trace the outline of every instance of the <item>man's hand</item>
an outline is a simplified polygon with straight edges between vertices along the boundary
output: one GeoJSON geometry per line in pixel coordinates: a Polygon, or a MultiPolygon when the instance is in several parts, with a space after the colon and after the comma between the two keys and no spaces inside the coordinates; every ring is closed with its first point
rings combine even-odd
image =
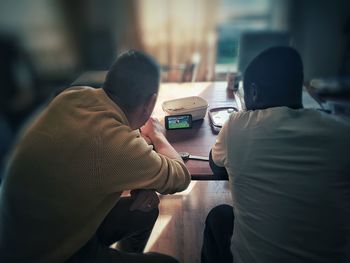
{"type": "Polygon", "coordinates": [[[164,128],[162,124],[160,123],[158,119],[151,117],[141,129],[141,133],[144,138],[147,137],[149,138],[153,145],[155,150],[159,153],[172,159],[175,159],[183,163],[182,159],[177,152],[170,144],[167,140],[164,134],[164,128]]]}
{"type": "Polygon", "coordinates": [[[152,145],[152,142],[150,138],[144,135],[141,131],[140,129],[140,136],[148,143],[146,144],[152,145]]]}
{"type": "Polygon", "coordinates": [[[155,137],[164,135],[164,129],[162,125],[159,121],[159,120],[153,117],[150,117],[150,118],[141,129],[141,134],[142,136],[150,139],[151,141],[155,140],[155,137]]]}
{"type": "Polygon", "coordinates": [[[158,196],[155,192],[156,191],[150,190],[139,189],[137,190],[132,190],[130,193],[131,197],[133,200],[133,202],[130,208],[130,211],[139,210],[144,212],[148,212],[153,210],[157,208],[160,202],[158,196]]]}

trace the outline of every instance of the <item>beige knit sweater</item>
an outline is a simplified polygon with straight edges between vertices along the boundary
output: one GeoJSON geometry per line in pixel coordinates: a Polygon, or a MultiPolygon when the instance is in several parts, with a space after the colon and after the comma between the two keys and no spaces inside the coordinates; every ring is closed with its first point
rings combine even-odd
{"type": "Polygon", "coordinates": [[[163,194],[168,194],[183,190],[187,187],[190,181],[190,175],[184,164],[156,153],[140,136],[138,132],[131,130],[126,117],[120,108],[109,99],[102,89],[94,89],[87,87],[73,87],[56,97],[27,130],[14,150],[0,194],[0,262],[62,262],[86,243],[94,234],[101,222],[118,200],[123,190],[136,189],[153,189],[163,194]]]}

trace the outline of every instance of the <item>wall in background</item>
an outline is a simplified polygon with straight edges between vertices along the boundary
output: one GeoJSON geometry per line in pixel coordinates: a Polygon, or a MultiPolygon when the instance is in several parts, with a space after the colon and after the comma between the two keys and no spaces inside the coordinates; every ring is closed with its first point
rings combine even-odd
{"type": "Polygon", "coordinates": [[[343,58],[345,53],[346,39],[344,31],[347,19],[350,19],[350,2],[345,0],[309,0],[307,1],[301,0],[290,1],[289,18],[289,26],[293,45],[301,53],[304,63],[305,80],[309,80],[318,77],[323,77],[334,76],[339,74],[343,58]]]}
{"type": "Polygon", "coordinates": [[[0,13],[0,34],[11,34],[19,39],[21,47],[27,50],[30,54],[39,73],[45,75],[55,75],[55,76],[68,74],[76,65],[76,57],[67,36],[67,28],[62,17],[62,13],[55,0],[35,0],[31,1],[21,0],[1,0],[0,13]]]}

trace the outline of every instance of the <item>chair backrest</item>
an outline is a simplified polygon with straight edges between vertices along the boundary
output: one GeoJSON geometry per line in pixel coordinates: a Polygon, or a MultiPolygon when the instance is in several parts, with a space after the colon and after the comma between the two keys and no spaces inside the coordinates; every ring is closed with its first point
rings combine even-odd
{"type": "Polygon", "coordinates": [[[200,64],[201,57],[199,53],[195,52],[196,53],[193,53],[191,58],[189,62],[186,65],[182,75],[181,81],[184,82],[195,82],[197,77],[199,64],[200,64]]]}

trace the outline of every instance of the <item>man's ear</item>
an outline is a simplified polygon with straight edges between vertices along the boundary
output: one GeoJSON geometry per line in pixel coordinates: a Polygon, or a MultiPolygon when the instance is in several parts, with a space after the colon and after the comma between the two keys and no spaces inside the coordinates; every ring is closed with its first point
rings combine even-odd
{"type": "Polygon", "coordinates": [[[147,114],[151,115],[151,113],[152,113],[156,103],[157,97],[157,93],[153,93],[153,94],[149,96],[144,105],[144,109],[147,114]]]}
{"type": "Polygon", "coordinates": [[[258,99],[258,91],[257,86],[254,82],[252,83],[251,83],[250,87],[251,97],[253,102],[256,102],[258,99]]]}

